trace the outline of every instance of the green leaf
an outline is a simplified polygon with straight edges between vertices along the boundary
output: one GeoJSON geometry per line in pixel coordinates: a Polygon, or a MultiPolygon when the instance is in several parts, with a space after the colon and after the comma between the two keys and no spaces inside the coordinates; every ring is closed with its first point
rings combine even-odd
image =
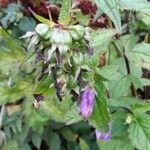
{"type": "Polygon", "coordinates": [[[132,106],[132,110],[134,114],[140,114],[145,112],[150,111],[150,103],[149,102],[145,103],[147,102],[143,103],[137,103],[136,105],[132,106]]]}
{"type": "Polygon", "coordinates": [[[105,93],[105,88],[102,81],[101,77],[99,75],[95,75],[95,89],[97,93],[96,100],[94,106],[93,112],[91,118],[90,117],[90,122],[93,126],[94,127],[98,130],[103,131],[107,131],[109,130],[109,126],[108,125],[110,121],[109,113],[108,110],[107,105],[107,101],[105,93]]]}
{"type": "Polygon", "coordinates": [[[116,30],[114,29],[103,29],[101,30],[94,31],[93,30],[92,35],[90,42],[90,47],[94,48],[96,50],[93,52],[99,53],[97,52],[101,53],[99,52],[103,53],[104,48],[106,48],[111,41],[112,39],[112,35],[113,37],[116,33],[116,30]]]}
{"type": "Polygon", "coordinates": [[[61,148],[61,140],[58,134],[57,133],[53,133],[51,134],[50,145],[50,149],[53,150],[60,150],[61,148]]]}
{"type": "Polygon", "coordinates": [[[40,107],[39,112],[41,115],[53,120],[59,122],[63,122],[64,120],[63,121],[64,112],[60,110],[58,105],[57,105],[55,101],[57,100],[53,97],[53,98],[49,100],[48,98],[46,101],[46,99],[42,102],[40,107]]]}
{"type": "Polygon", "coordinates": [[[61,24],[67,25],[69,23],[70,19],[70,12],[71,4],[71,0],[63,0],[63,2],[61,8],[59,17],[59,21],[57,21],[61,24]]]}
{"type": "Polygon", "coordinates": [[[131,0],[133,1],[129,0],[119,0],[119,4],[122,9],[130,10],[134,11],[132,10],[142,12],[146,14],[150,14],[150,3],[146,0],[131,0]]]}
{"type": "Polygon", "coordinates": [[[79,115],[79,105],[78,107],[77,103],[75,103],[70,107],[71,108],[67,110],[64,116],[64,119],[63,119],[67,125],[75,123],[80,121],[84,119],[79,115]]]}
{"type": "Polygon", "coordinates": [[[97,140],[97,142],[101,150],[134,150],[134,148],[131,143],[131,142],[130,138],[129,140],[127,136],[123,136],[123,137],[116,138],[112,138],[111,140],[104,142],[106,141],[97,140]]]}
{"type": "Polygon", "coordinates": [[[133,145],[135,145],[137,149],[142,150],[149,150],[150,148],[150,116],[147,114],[143,114],[139,116],[130,124],[128,131],[129,133],[129,137],[131,140],[133,145]]]}
{"type": "Polygon", "coordinates": [[[40,136],[38,134],[34,133],[32,135],[32,142],[37,149],[40,149],[41,144],[42,140],[40,136]]]}
{"type": "Polygon", "coordinates": [[[108,105],[115,107],[122,107],[125,108],[123,107],[130,109],[132,105],[134,105],[140,103],[141,101],[133,97],[122,97],[118,98],[114,98],[116,99],[112,98],[108,100],[108,105]]]}
{"type": "Polygon", "coordinates": [[[118,32],[120,33],[122,32],[121,29],[122,31],[121,26],[121,16],[119,10],[118,4],[116,0],[94,0],[97,5],[99,8],[100,9],[106,14],[108,15],[113,22],[118,32]]]}
{"type": "Polygon", "coordinates": [[[79,140],[80,150],[89,150],[89,148],[86,142],[85,143],[85,139],[84,141],[81,137],[79,140]]]}
{"type": "Polygon", "coordinates": [[[120,73],[118,71],[118,66],[112,65],[105,65],[105,66],[101,68],[98,72],[98,73],[106,79],[111,80],[117,80],[120,75],[120,73]]]}
{"type": "Polygon", "coordinates": [[[29,9],[35,18],[39,21],[45,24],[46,24],[51,27],[54,25],[54,21],[53,23],[52,21],[45,18],[37,14],[31,9],[29,7],[29,9]]]}
{"type": "Polygon", "coordinates": [[[9,86],[8,83],[5,82],[1,83],[0,84],[0,97],[1,97],[0,101],[0,105],[2,105],[10,102],[14,102],[21,99],[23,97],[27,96],[32,95],[33,90],[33,86],[35,85],[30,85],[32,84],[25,81],[22,81],[18,79],[17,83],[13,83],[15,84],[13,86],[9,86]]]}
{"type": "Polygon", "coordinates": [[[20,42],[14,39],[9,35],[8,34],[6,31],[1,28],[0,29],[0,61],[1,59],[0,64],[0,72],[2,72],[2,73],[7,75],[11,74],[11,77],[12,75],[11,73],[13,72],[13,74],[17,73],[19,69],[19,65],[21,64],[25,57],[25,54],[20,42]]]}
{"type": "Polygon", "coordinates": [[[13,140],[7,140],[3,146],[2,145],[2,150],[9,150],[10,149],[14,150],[18,150],[18,146],[17,141],[16,141],[12,139],[13,140]]]}
{"type": "Polygon", "coordinates": [[[128,125],[126,123],[127,112],[122,110],[123,111],[116,111],[116,112],[112,114],[111,118],[112,120],[112,136],[113,138],[123,136],[125,136],[126,132],[127,134],[128,125]]]}
{"type": "Polygon", "coordinates": [[[111,90],[112,97],[118,98],[119,97],[123,96],[127,96],[130,89],[129,86],[130,88],[131,82],[128,77],[129,76],[125,76],[120,79],[118,79],[118,80],[115,84],[111,90]]]}
{"type": "Polygon", "coordinates": [[[29,31],[33,31],[36,25],[36,23],[34,19],[28,17],[25,17],[21,18],[21,19],[19,23],[19,27],[22,31],[26,32],[29,31]]]}
{"type": "Polygon", "coordinates": [[[149,69],[150,67],[150,44],[146,43],[139,43],[141,44],[137,44],[132,50],[125,53],[129,60],[136,64],[136,66],[143,68],[142,67],[149,69]]]}
{"type": "Polygon", "coordinates": [[[73,132],[70,128],[66,127],[62,129],[61,132],[62,136],[68,141],[76,141],[76,140],[78,136],[78,134],[73,132]]]}

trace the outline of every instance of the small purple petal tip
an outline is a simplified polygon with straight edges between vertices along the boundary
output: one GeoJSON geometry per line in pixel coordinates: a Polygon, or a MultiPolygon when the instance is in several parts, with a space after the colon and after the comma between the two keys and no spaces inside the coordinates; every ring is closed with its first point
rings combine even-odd
{"type": "Polygon", "coordinates": [[[88,51],[89,56],[92,56],[94,52],[93,50],[94,49],[90,47],[89,46],[88,51]]]}
{"type": "Polygon", "coordinates": [[[81,97],[80,108],[80,112],[83,117],[87,119],[88,118],[90,117],[93,111],[93,108],[95,100],[95,94],[94,90],[88,87],[89,88],[86,88],[83,92],[81,97]]]}
{"type": "Polygon", "coordinates": [[[111,138],[111,124],[109,124],[109,131],[106,133],[96,130],[95,133],[96,131],[96,138],[102,140],[107,141],[105,140],[110,140],[111,138]]]}

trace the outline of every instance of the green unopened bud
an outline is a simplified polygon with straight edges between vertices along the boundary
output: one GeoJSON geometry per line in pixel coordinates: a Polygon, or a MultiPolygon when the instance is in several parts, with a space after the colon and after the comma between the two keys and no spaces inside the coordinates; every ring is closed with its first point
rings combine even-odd
{"type": "Polygon", "coordinates": [[[53,29],[52,38],[52,42],[56,44],[63,44],[61,45],[65,44],[63,45],[67,44],[69,44],[67,45],[71,44],[72,40],[70,33],[66,30],[64,30],[59,28],[55,28],[53,29]]]}
{"type": "Polygon", "coordinates": [[[68,50],[69,49],[69,45],[65,44],[59,44],[58,47],[59,51],[61,55],[65,54],[68,50]]]}
{"type": "Polygon", "coordinates": [[[40,35],[38,36],[44,37],[47,33],[49,29],[49,28],[46,24],[40,23],[42,24],[38,24],[35,29],[35,31],[40,35]]]}
{"type": "Polygon", "coordinates": [[[73,59],[74,63],[79,65],[83,63],[84,61],[84,55],[81,53],[76,53],[73,55],[73,59]]]}
{"type": "Polygon", "coordinates": [[[74,40],[78,40],[82,38],[84,34],[85,29],[84,31],[84,29],[85,28],[80,25],[74,25],[76,26],[71,26],[71,28],[70,33],[74,40]]]}

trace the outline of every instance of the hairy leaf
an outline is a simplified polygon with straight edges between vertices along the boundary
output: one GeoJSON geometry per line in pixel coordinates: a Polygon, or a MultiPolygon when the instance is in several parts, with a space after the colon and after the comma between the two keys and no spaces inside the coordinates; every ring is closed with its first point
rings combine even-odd
{"type": "Polygon", "coordinates": [[[102,11],[108,15],[115,25],[116,28],[119,33],[123,32],[120,30],[122,30],[121,27],[121,16],[119,10],[118,4],[116,0],[94,0],[97,5],[102,11]]]}

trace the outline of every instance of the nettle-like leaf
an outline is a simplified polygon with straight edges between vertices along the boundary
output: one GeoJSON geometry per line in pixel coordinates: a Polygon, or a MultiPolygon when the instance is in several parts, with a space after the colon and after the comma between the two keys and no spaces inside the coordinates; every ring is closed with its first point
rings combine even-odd
{"type": "Polygon", "coordinates": [[[128,125],[126,124],[127,112],[123,110],[118,111],[120,110],[117,111],[111,115],[112,123],[112,138],[114,138],[124,136],[127,134],[128,125]]]}
{"type": "Polygon", "coordinates": [[[103,84],[101,76],[97,75],[95,75],[95,89],[97,93],[96,100],[94,106],[93,112],[91,118],[90,117],[90,122],[93,126],[94,127],[98,130],[103,131],[101,130],[105,131],[108,131],[109,129],[108,125],[110,121],[109,113],[108,110],[107,105],[107,101],[104,84],[103,84]]]}
{"type": "Polygon", "coordinates": [[[0,69],[3,73],[8,75],[11,71],[12,72],[15,74],[17,72],[18,72],[19,65],[22,63],[25,57],[25,54],[23,48],[21,46],[20,42],[14,39],[9,35],[8,34],[8,33],[1,28],[0,29],[0,61],[1,59],[0,64],[0,69]]]}
{"type": "Polygon", "coordinates": [[[122,97],[118,98],[112,98],[108,100],[108,104],[109,106],[118,107],[122,107],[130,109],[132,105],[136,105],[136,104],[140,103],[140,100],[133,97],[122,97]]]}
{"type": "Polygon", "coordinates": [[[131,82],[128,77],[129,76],[125,76],[119,79],[118,80],[113,87],[112,87],[110,92],[111,92],[112,97],[118,98],[119,97],[123,96],[127,96],[129,92],[130,88],[129,88],[131,84],[131,82]]]}
{"type": "Polygon", "coordinates": [[[59,17],[59,21],[57,21],[61,24],[67,25],[69,23],[70,19],[70,12],[71,4],[71,0],[63,0],[63,2],[61,8],[59,17]]]}
{"type": "Polygon", "coordinates": [[[80,121],[84,119],[80,116],[79,111],[79,105],[78,107],[77,103],[75,103],[69,108],[71,109],[68,109],[64,115],[63,121],[64,119],[64,121],[67,125],[75,123],[80,121]]]}
{"type": "Polygon", "coordinates": [[[132,143],[137,149],[142,150],[149,150],[150,148],[150,116],[147,114],[143,114],[139,116],[137,116],[136,120],[133,121],[130,125],[128,130],[129,134],[129,137],[132,142],[132,143]]]}
{"type": "Polygon", "coordinates": [[[114,29],[104,29],[100,30],[94,31],[92,33],[90,43],[89,41],[90,47],[94,48],[94,53],[92,57],[91,58],[90,60],[88,55],[85,57],[87,57],[86,60],[89,65],[89,66],[96,67],[98,66],[99,62],[99,54],[101,54],[107,51],[108,50],[108,46],[112,40],[112,37],[118,32],[114,29]]]}
{"type": "Polygon", "coordinates": [[[133,12],[133,10],[145,13],[146,14],[150,14],[150,3],[146,0],[131,0],[133,1],[129,0],[119,0],[119,4],[121,9],[132,10],[133,12]]]}
{"type": "Polygon", "coordinates": [[[118,0],[94,0],[98,7],[100,9],[106,14],[108,15],[113,22],[118,32],[120,33],[122,32],[121,29],[122,31],[121,26],[121,16],[119,11],[119,7],[117,1],[118,0]]]}
{"type": "Polygon", "coordinates": [[[139,67],[143,67],[149,69],[150,69],[150,44],[146,43],[140,43],[136,45],[132,50],[128,51],[125,53],[129,60],[134,63],[139,67]]]}
{"type": "Polygon", "coordinates": [[[90,46],[96,50],[93,52],[99,52],[103,53],[106,47],[109,45],[111,41],[113,36],[117,33],[115,29],[104,29],[100,30],[94,31],[93,30],[90,42],[90,46]]]}

